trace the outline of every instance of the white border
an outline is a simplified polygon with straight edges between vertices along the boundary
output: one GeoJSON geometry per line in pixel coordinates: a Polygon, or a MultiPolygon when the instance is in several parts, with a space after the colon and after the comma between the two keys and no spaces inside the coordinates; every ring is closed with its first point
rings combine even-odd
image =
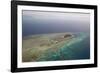
{"type": "Polygon", "coordinates": [[[51,7],[47,7],[33,6],[27,6],[19,5],[18,8],[18,13],[17,11],[18,15],[18,19],[17,17],[18,22],[17,26],[18,25],[17,31],[18,30],[17,34],[19,35],[17,35],[18,39],[18,43],[17,41],[18,47],[17,56],[18,68],[33,67],[47,66],[51,66],[64,65],[69,65],[84,64],[93,64],[94,62],[94,10],[90,9],[83,9],[69,8],[63,8],[51,7]],[[53,61],[43,62],[26,62],[22,63],[22,12],[23,8],[25,10],[35,10],[50,11],[56,11],[71,12],[80,12],[84,13],[82,12],[86,13],[90,13],[90,49],[91,47],[90,52],[90,59],[84,60],[73,60],[59,61],[55,61],[51,62],[53,61]]]}

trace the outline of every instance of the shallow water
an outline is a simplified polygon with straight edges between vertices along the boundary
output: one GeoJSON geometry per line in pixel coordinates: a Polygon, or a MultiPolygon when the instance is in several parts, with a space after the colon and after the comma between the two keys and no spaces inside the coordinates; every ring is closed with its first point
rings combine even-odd
{"type": "Polygon", "coordinates": [[[68,41],[61,47],[56,51],[51,50],[49,49],[42,55],[36,60],[39,61],[49,61],[64,60],[74,60],[85,59],[89,59],[90,57],[90,38],[88,33],[79,33],[75,34],[76,36],[68,42],[68,41]]]}

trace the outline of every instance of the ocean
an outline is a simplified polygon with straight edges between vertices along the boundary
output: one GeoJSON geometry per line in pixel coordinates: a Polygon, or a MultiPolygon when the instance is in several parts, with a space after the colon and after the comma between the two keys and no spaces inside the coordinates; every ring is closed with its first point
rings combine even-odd
{"type": "Polygon", "coordinates": [[[52,50],[48,49],[45,53],[38,58],[37,61],[49,61],[64,60],[77,60],[86,59],[90,59],[90,37],[88,33],[80,33],[82,34],[79,33],[77,34],[75,35],[77,35],[75,39],[74,37],[71,41],[70,39],[70,42],[66,42],[62,47],[58,48],[58,50],[56,52],[52,50]]]}

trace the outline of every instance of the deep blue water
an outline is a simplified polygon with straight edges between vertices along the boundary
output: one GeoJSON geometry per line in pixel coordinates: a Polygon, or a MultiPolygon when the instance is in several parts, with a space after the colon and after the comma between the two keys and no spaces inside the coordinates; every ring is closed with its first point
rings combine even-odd
{"type": "Polygon", "coordinates": [[[36,34],[40,34],[53,33],[58,33],[63,32],[61,33],[66,32],[89,32],[90,28],[90,15],[88,14],[80,13],[82,14],[74,13],[64,13],[50,12],[40,11],[42,12],[36,11],[27,11],[23,10],[22,23],[22,33],[23,37],[26,36],[28,36],[36,34]]]}

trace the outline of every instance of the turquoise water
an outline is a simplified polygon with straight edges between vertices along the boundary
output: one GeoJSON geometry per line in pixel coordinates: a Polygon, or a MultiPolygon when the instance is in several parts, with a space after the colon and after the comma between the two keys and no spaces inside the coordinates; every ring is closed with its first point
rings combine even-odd
{"type": "Polygon", "coordinates": [[[62,47],[59,47],[57,51],[52,51],[54,50],[49,49],[42,55],[36,60],[39,61],[49,61],[64,60],[74,60],[85,59],[89,59],[90,57],[90,37],[88,33],[75,33],[74,36],[70,41],[66,41],[66,43],[64,43],[62,47]]]}

